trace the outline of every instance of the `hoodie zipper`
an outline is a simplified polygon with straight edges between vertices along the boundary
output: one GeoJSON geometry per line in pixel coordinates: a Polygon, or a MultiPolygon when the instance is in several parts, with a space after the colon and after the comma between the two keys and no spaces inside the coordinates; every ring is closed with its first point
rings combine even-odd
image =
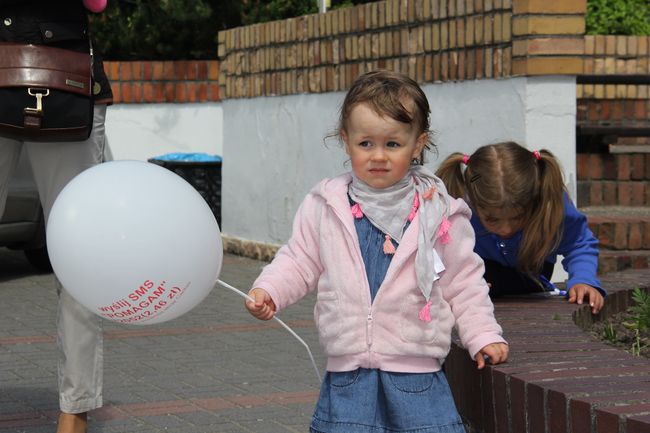
{"type": "MultiPolygon", "coordinates": [[[[370,349],[372,345],[372,327],[373,323],[372,308],[372,302],[370,292],[369,284],[365,275],[365,270],[362,274],[361,282],[365,281],[365,289],[368,308],[368,313],[366,321],[366,343],[368,351],[368,356],[370,356],[370,349]]],[[[363,271],[363,260],[360,254],[360,248],[358,244],[358,240],[356,237],[356,232],[351,232],[347,230],[350,236],[355,247],[357,259],[357,264],[360,264],[363,271]]],[[[336,207],[330,203],[329,205],[346,229],[347,227],[342,216],[336,207]]]]}
{"type": "Polygon", "coordinates": [[[373,322],[372,311],[369,307],[366,325],[366,341],[368,349],[370,349],[372,345],[373,341],[372,340],[372,326],[373,322]]]}

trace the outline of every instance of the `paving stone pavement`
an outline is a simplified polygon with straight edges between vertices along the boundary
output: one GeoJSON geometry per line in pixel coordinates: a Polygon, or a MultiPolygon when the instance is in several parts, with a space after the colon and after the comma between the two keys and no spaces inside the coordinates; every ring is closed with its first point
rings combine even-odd
{"type": "MultiPolygon", "coordinates": [[[[90,413],[88,433],[152,433],[156,432],[211,433],[263,433],[306,432],[318,393],[319,384],[306,349],[275,321],[261,322],[249,315],[243,307],[243,299],[218,285],[199,306],[177,319],[157,325],[137,326],[104,321],[104,407],[90,413]]],[[[29,265],[20,252],[0,248],[0,432],[35,433],[55,432],[58,409],[55,329],[57,297],[52,274],[40,274],[29,265]]],[[[309,344],[322,375],[325,359],[319,346],[312,318],[313,298],[308,297],[279,316],[309,344]]],[[[220,279],[246,292],[265,263],[237,256],[225,255],[220,279]]]]}

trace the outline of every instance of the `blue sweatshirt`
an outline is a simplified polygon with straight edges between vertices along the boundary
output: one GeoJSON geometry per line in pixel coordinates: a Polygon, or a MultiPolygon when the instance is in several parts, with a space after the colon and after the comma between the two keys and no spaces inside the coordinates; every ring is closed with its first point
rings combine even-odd
{"type": "MultiPolygon", "coordinates": [[[[569,278],[566,284],[567,290],[576,284],[583,283],[594,287],[600,291],[602,295],[606,297],[606,291],[601,288],[601,283],[597,277],[598,257],[598,241],[588,227],[586,217],[576,209],[566,193],[563,196],[564,212],[563,231],[559,247],[544,260],[551,263],[556,263],[557,255],[560,254],[564,256],[562,263],[563,267],[569,273],[569,278]]],[[[485,229],[474,211],[470,220],[476,235],[475,252],[484,259],[496,261],[504,266],[515,268],[519,247],[522,237],[522,231],[518,231],[514,236],[508,239],[503,239],[485,229]]]]}

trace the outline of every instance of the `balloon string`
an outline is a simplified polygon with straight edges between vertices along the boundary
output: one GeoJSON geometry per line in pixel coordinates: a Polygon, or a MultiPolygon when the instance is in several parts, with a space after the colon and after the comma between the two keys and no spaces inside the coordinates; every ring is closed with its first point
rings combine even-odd
{"type": "MultiPolygon", "coordinates": [[[[311,362],[316,374],[319,383],[322,381],[321,376],[315,362],[314,358],[310,349],[306,342],[286,324],[276,316],[274,314],[273,318],[302,344],[305,348],[310,358],[311,362]]],[[[230,290],[238,294],[246,299],[250,300],[254,302],[254,299],[249,296],[241,291],[230,285],[226,283],[221,280],[217,280],[217,283],[230,290]]]]}

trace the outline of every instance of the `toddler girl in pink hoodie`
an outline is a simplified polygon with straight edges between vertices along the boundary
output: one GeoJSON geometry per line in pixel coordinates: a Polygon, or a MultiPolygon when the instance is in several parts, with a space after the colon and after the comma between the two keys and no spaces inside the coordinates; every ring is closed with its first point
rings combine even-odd
{"type": "Polygon", "coordinates": [[[461,341],[479,366],[507,361],[508,348],[494,317],[481,259],[473,252],[474,237],[468,205],[449,196],[441,180],[423,166],[423,151],[431,146],[428,100],[416,82],[402,75],[387,71],[375,71],[360,76],[348,91],[341,110],[339,132],[351,161],[352,172],[322,181],[310,191],[297,212],[291,237],[254,283],[246,309],[263,321],[317,289],[315,314],[320,340],[328,359],[326,373],[309,432],[331,433],[384,432],[456,433],[465,432],[441,366],[450,349],[452,327],[456,326],[461,341]]]}

